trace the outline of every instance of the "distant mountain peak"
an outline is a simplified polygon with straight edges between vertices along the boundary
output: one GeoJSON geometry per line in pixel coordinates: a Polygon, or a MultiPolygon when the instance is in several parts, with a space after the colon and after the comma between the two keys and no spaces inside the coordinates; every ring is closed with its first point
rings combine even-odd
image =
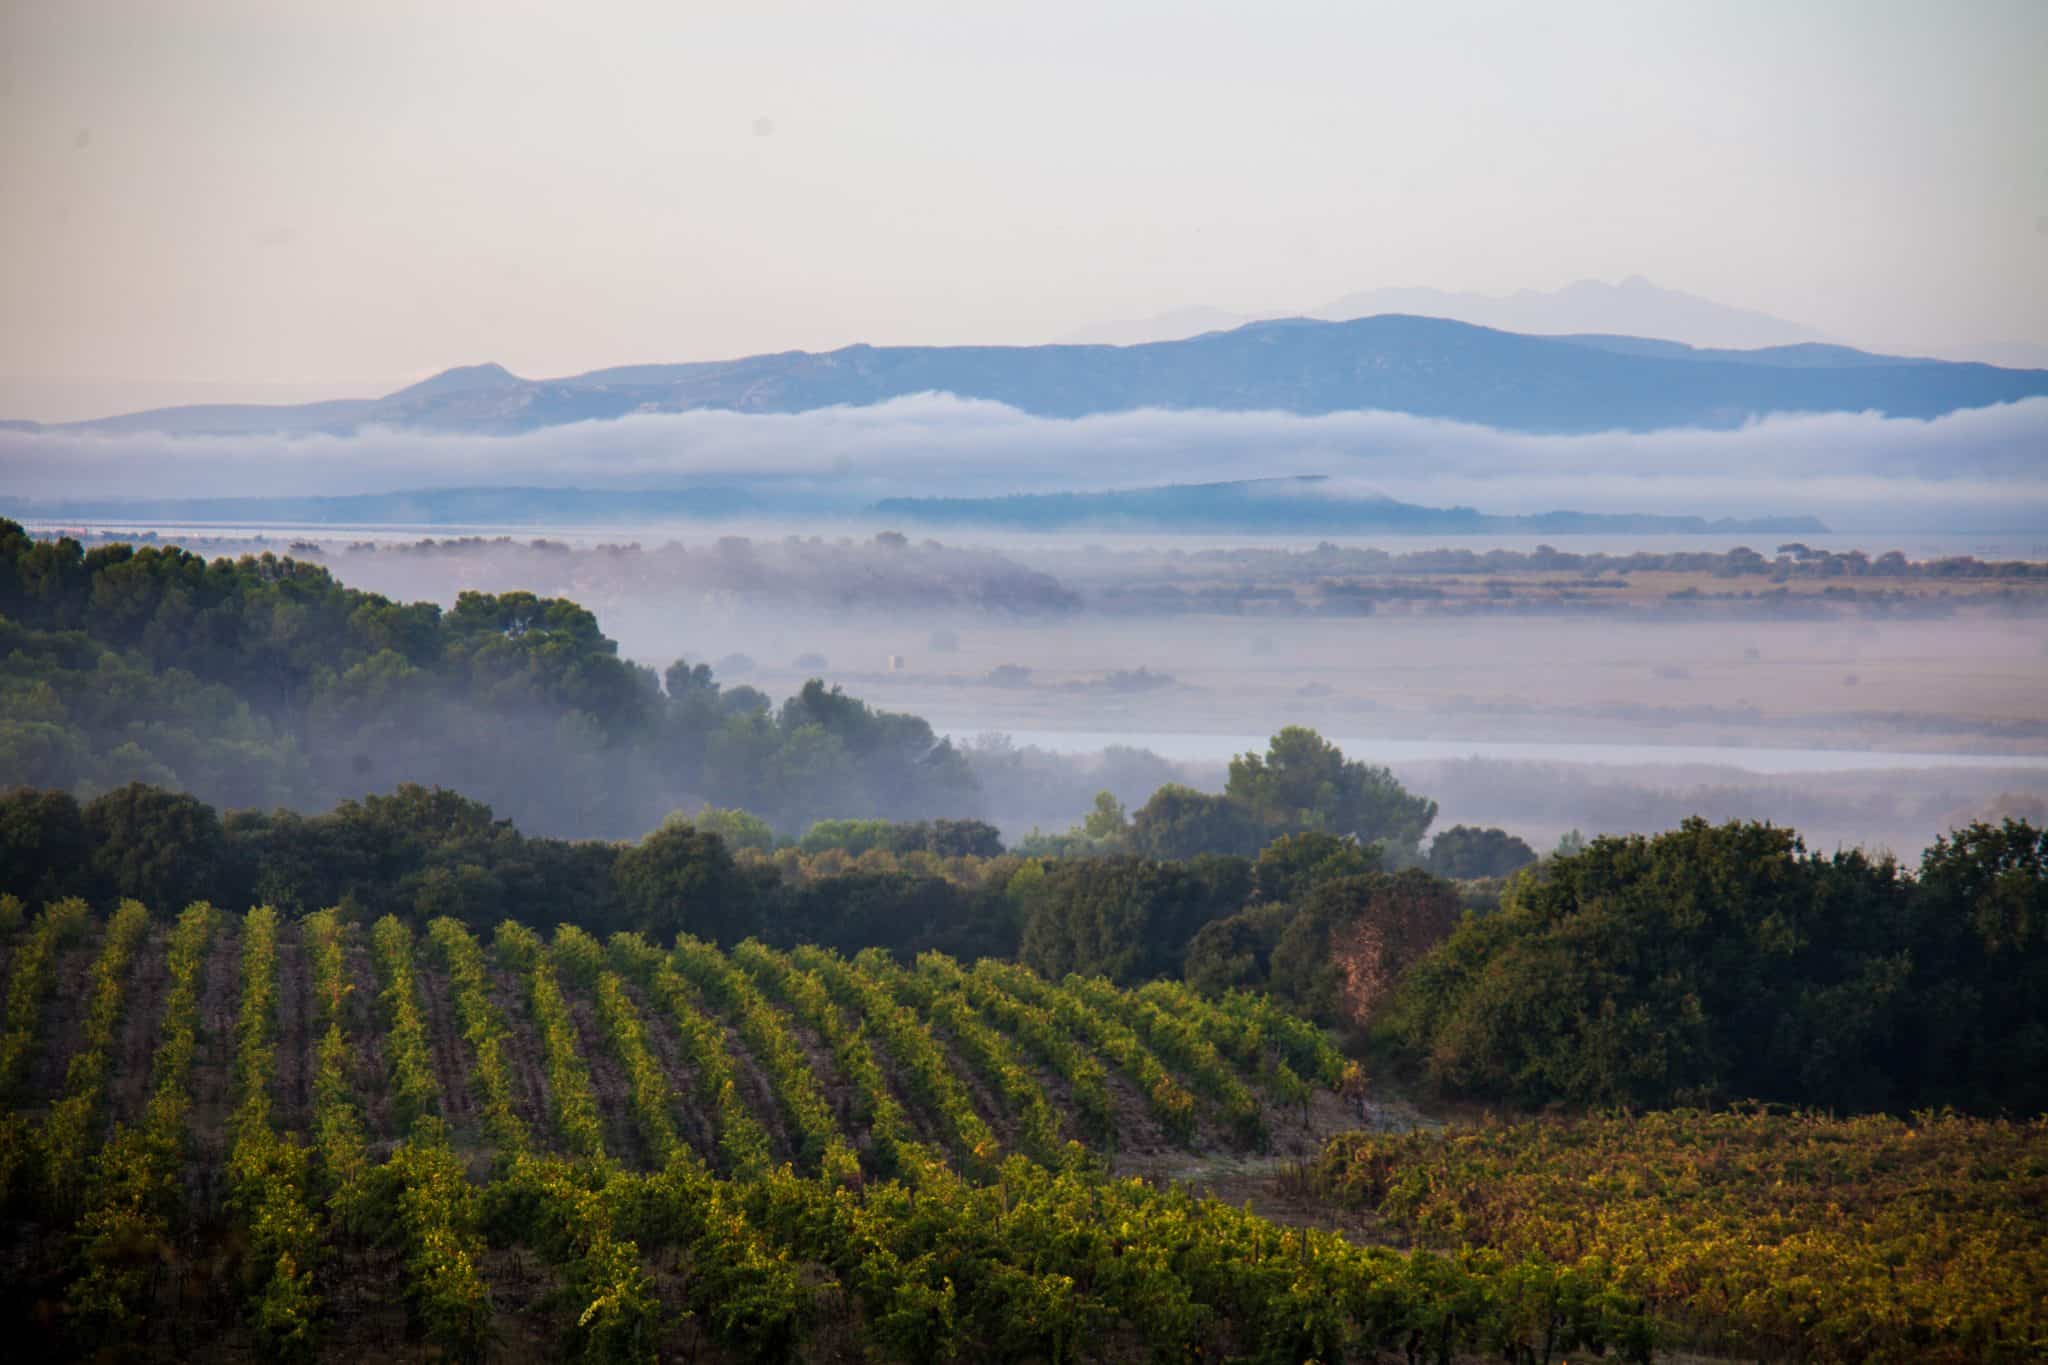
{"type": "Polygon", "coordinates": [[[388,396],[392,399],[437,397],[459,393],[517,388],[526,382],[498,363],[486,362],[479,364],[450,368],[388,396]]]}

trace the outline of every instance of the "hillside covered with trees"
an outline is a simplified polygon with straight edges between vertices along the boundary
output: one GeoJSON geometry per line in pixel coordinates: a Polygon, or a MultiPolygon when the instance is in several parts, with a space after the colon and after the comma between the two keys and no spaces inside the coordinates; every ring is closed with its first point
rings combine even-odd
{"type": "Polygon", "coordinates": [[[267,555],[210,561],[176,548],[34,540],[12,521],[0,521],[0,768],[15,782],[98,793],[134,780],[187,790],[224,807],[323,809],[344,798],[416,781],[465,791],[528,826],[570,836],[638,835],[673,810],[705,804],[743,807],[790,831],[830,815],[910,819],[977,814],[976,783],[958,754],[919,718],[876,711],[815,681],[778,706],[751,687],[721,688],[705,666],[676,662],[662,678],[623,659],[589,612],[572,602],[524,593],[463,593],[451,611],[349,589],[319,565],[267,555]]]}

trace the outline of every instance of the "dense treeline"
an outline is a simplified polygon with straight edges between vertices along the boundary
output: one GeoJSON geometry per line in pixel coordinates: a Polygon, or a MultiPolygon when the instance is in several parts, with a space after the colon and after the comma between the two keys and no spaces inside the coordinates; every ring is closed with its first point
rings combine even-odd
{"type": "Polygon", "coordinates": [[[1281,835],[1251,857],[1223,853],[1168,860],[1119,851],[1055,859],[991,852],[985,828],[939,821],[881,833],[863,851],[731,848],[713,831],[674,820],[635,844],[528,838],[477,801],[413,786],[314,815],[214,811],[193,797],[132,785],[82,805],[63,793],[20,790],[0,798],[0,875],[34,900],[269,903],[293,913],[336,904],[349,916],[449,917],[478,928],[506,919],[542,927],[569,913],[587,930],[823,947],[1018,959],[1052,977],[1075,973],[1126,983],[1178,977],[1206,992],[1266,990],[1319,1021],[1372,1036],[1385,1061],[1446,1092],[1528,1105],[1701,1104],[1752,1098],[1861,1111],[1948,1104],[1977,1111],[2042,1112],[2048,1099],[2048,835],[2022,822],[1967,827],[1928,849],[1916,874],[1858,853],[1810,854],[1787,829],[1694,821],[1659,837],[1600,838],[1498,882],[1452,884],[1418,867],[1389,868],[1377,848],[1322,830],[1281,835]]]}
{"type": "Polygon", "coordinates": [[[530,826],[572,836],[637,834],[672,810],[711,802],[748,809],[793,833],[824,817],[924,818],[975,814],[977,787],[962,758],[920,718],[878,712],[815,681],[777,708],[756,689],[720,687],[703,665],[674,664],[662,678],[621,658],[590,613],[573,602],[526,593],[463,593],[450,611],[349,589],[319,565],[268,555],[209,561],[180,549],[34,540],[15,522],[0,520],[0,652],[9,662],[0,690],[0,769],[17,781],[93,795],[135,780],[185,789],[224,806],[321,809],[346,796],[414,781],[469,791],[530,826]]]}
{"type": "Polygon", "coordinates": [[[1526,1104],[1661,1106],[1752,1098],[1867,1112],[1944,1105],[2032,1114],[2048,1110],[2048,833],[2016,821],[1968,826],[1928,848],[1916,876],[1857,852],[1815,855],[1788,829],[1693,820],[1660,837],[1603,837],[1509,882],[1496,913],[1470,916],[1407,972],[1375,1027],[1391,1051],[1450,1091],[1526,1104]]]}

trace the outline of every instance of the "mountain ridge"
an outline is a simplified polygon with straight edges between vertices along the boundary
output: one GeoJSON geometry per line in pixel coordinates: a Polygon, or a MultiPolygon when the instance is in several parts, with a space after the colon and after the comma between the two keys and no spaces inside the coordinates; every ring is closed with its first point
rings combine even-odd
{"type": "Polygon", "coordinates": [[[368,427],[500,436],[576,422],[699,410],[774,414],[872,404],[934,391],[1002,403],[1037,417],[1072,418],[1143,409],[1278,411],[1308,416],[1373,409],[1533,433],[1733,427],[1771,413],[1877,412],[1887,416],[1928,418],[2048,393],[2048,372],[1876,354],[1817,342],[1739,351],[1612,334],[1536,336],[1426,316],[1383,314],[1342,323],[1301,317],[1269,320],[1186,339],[1130,345],[883,347],[860,344],[825,352],[786,351],[719,361],[613,367],[555,379],[526,380],[494,363],[457,367],[383,397],[294,405],[212,405],[163,409],[26,429],[39,431],[221,436],[243,434],[349,434],[368,427]]]}

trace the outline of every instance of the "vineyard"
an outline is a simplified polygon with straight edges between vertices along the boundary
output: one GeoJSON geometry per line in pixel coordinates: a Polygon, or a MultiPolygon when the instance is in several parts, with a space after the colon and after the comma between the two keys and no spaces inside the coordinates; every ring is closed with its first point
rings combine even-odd
{"type": "Polygon", "coordinates": [[[103,917],[70,900],[32,913],[0,900],[7,996],[0,1045],[0,1188],[6,1202],[7,1308],[38,1358],[942,1360],[1488,1358],[1542,1362],[1586,1350],[1647,1359],[1653,1338],[1643,1305],[1592,1257],[1467,1249],[1448,1255],[1363,1246],[1120,1173],[1159,1153],[1304,1154],[1345,1122],[1358,1078],[1320,1032],[1252,995],[1207,999],[1169,982],[1126,992],[1095,980],[1045,981],[1012,964],[798,950],[593,937],[568,924],[545,938],[510,921],[483,938],[456,921],[351,923],[332,910],[292,921],[261,907],[236,915],[199,903],[166,920],[129,901],[103,917]]]}
{"type": "Polygon", "coordinates": [[[1476,1244],[1583,1265],[1608,1264],[1614,1282],[1648,1300],[1667,1340],[1733,1358],[1828,1362],[2033,1361],[2048,1358],[2048,1120],[2014,1123],[1934,1115],[1837,1119],[1808,1114],[1669,1112],[1484,1126],[1440,1135],[1340,1135],[1298,1179],[1316,1198],[1377,1211],[1391,1231],[1443,1249],[1476,1244]]]}

